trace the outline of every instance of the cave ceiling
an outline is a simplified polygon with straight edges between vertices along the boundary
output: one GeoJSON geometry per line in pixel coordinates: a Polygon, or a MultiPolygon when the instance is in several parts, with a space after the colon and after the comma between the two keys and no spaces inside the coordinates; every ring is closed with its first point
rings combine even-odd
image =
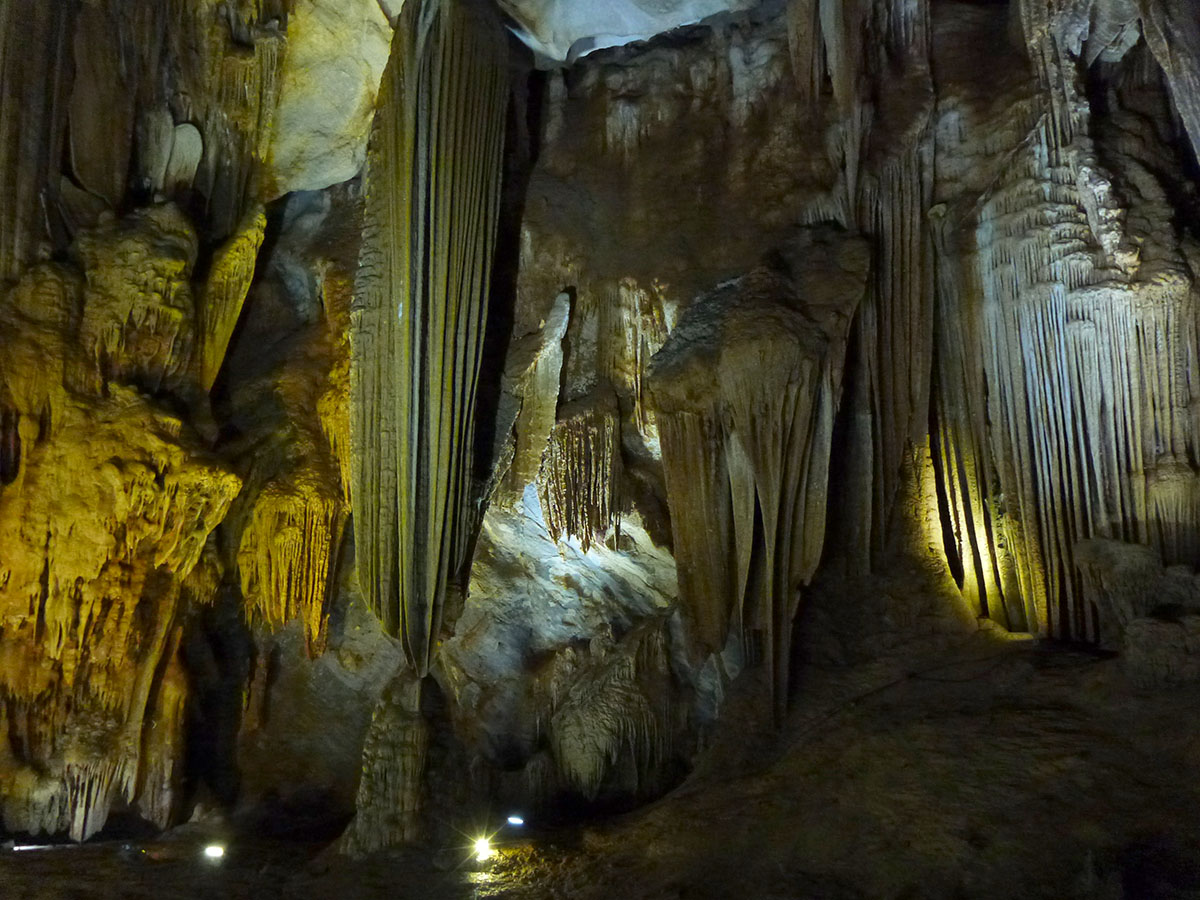
{"type": "Polygon", "coordinates": [[[552,61],[571,61],[595,50],[643,40],[678,27],[695,23],[723,12],[748,9],[756,5],[759,0],[605,0],[601,3],[590,0],[496,0],[500,8],[513,19],[515,33],[536,52],[552,61]]]}

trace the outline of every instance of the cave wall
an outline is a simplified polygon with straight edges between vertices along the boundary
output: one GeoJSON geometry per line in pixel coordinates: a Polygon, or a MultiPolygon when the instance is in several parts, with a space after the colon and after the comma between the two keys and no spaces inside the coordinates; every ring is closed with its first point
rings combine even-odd
{"type": "MultiPolygon", "coordinates": [[[[1119,568],[1106,579],[1079,543],[1096,537],[1153,547],[1160,565],[1195,564],[1193,417],[1195,154],[1188,132],[1187,55],[1193,27],[1179,25],[1166,49],[1160,23],[1180,14],[1169,4],[791,3],[781,16],[762,10],[673,33],[644,45],[595,53],[545,77],[536,150],[520,231],[520,263],[491,497],[466,603],[471,625],[447,643],[445,665],[471,726],[498,713],[481,671],[493,638],[511,655],[516,622],[529,629],[525,647],[544,647],[553,615],[500,600],[508,583],[527,591],[529,575],[496,571],[503,560],[537,558],[549,537],[579,586],[606,552],[644,560],[650,545],[668,550],[677,567],[668,651],[676,748],[702,745],[705,719],[743,666],[774,668],[776,716],[786,710],[792,625],[817,567],[863,575],[893,566],[898,542],[931,546],[971,612],[1016,632],[1119,645],[1131,588],[1119,568]],[[704,308],[738,309],[741,284],[761,285],[800,233],[819,234],[818,224],[862,241],[865,260],[792,249],[813,274],[796,278],[803,303],[829,303],[837,279],[858,270],[863,287],[842,289],[845,349],[831,355],[824,388],[792,375],[764,335],[746,339],[704,308]],[[832,410],[826,435],[807,421],[784,397],[832,410]],[[697,352],[696,374],[669,379],[675,358],[697,352]],[[817,519],[804,511],[805,487],[812,492],[817,519]],[[928,505],[919,517],[899,504],[928,505]]],[[[550,725],[510,700],[503,734],[528,733],[506,762],[528,779],[535,761],[566,785],[550,725]]],[[[1179,672],[1191,639],[1180,634],[1157,668],[1179,672]]],[[[484,758],[502,766],[504,757],[486,736],[474,740],[484,758]]],[[[613,752],[609,779],[638,766],[613,752]]],[[[619,593],[612,613],[647,615],[619,593]]],[[[1148,623],[1128,647],[1143,659],[1148,623]]]]}
{"type": "MultiPolygon", "coordinates": [[[[268,672],[282,657],[291,669],[325,649],[334,612],[334,646],[344,651],[344,609],[354,591],[340,575],[349,505],[348,318],[361,206],[347,193],[308,202],[350,210],[351,223],[314,214],[297,194],[267,211],[264,204],[298,186],[323,188],[354,173],[366,147],[366,127],[392,28],[377,5],[205,3],[15,3],[0,11],[3,222],[0,226],[4,332],[0,347],[4,540],[0,552],[0,602],[4,606],[1,806],[6,830],[88,837],[102,828],[111,813],[130,813],[165,827],[187,814],[201,780],[230,802],[228,770],[241,729],[243,745],[263,742],[268,672]],[[287,137],[325,162],[322,146],[353,158],[337,175],[283,152],[273,119],[284,87],[293,108],[324,87],[299,77],[368,19],[385,47],[363,63],[368,74],[337,86],[344,106],[358,104],[360,126],[320,131],[289,124],[287,137]],[[296,622],[301,637],[277,653],[271,634],[296,622]],[[309,252],[314,218],[323,221],[322,253],[309,252]]],[[[358,753],[372,701],[368,685],[358,721],[344,699],[351,757],[343,808],[352,805],[358,753]]],[[[244,797],[282,793],[265,778],[275,759],[242,764],[244,797]]],[[[290,781],[310,793],[335,778],[310,766],[290,781]]],[[[335,654],[345,682],[377,651],[335,654]]]]}
{"type": "Polygon", "coordinates": [[[795,623],[820,573],[882,574],[895,564],[897,535],[931,546],[971,612],[1014,632],[1122,646],[1141,685],[1194,678],[1195,589],[1188,574],[1200,551],[1196,403],[1200,26],[1185,0],[882,1],[685,4],[660,16],[615,3],[607,21],[570,4],[500,3],[537,58],[529,60],[486,3],[172,0],[42,4],[13,0],[0,11],[0,692],[0,801],[6,830],[90,836],[116,811],[169,825],[199,803],[353,821],[341,847],[360,853],[423,833],[433,804],[621,807],[660,794],[688,769],[739,679],[758,682],[755,719],[782,721],[793,698],[795,623]],[[1155,584],[1183,618],[1159,620],[1143,585],[1155,584]],[[642,43],[625,40],[720,14],[642,43]]]}

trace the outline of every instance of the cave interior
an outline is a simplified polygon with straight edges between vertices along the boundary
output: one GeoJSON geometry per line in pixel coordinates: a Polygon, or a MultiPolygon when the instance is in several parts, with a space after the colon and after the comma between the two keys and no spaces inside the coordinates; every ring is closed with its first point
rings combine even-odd
{"type": "Polygon", "coordinates": [[[1200,9],[1195,0],[0,0],[0,840],[0,896],[18,898],[764,898],[1200,899],[1200,9]]]}

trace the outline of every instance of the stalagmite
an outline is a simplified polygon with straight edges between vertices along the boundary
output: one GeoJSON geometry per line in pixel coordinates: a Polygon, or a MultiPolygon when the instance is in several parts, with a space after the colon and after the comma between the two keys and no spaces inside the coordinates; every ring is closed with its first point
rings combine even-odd
{"type": "Polygon", "coordinates": [[[777,718],[786,710],[792,619],[799,606],[799,592],[815,572],[823,546],[832,433],[850,321],[865,292],[870,257],[864,240],[823,228],[801,231],[781,253],[766,264],[694,301],[665,345],[651,362],[650,393],[658,414],[680,582],[681,608],[702,656],[722,651],[730,634],[769,667],[777,718]]]}
{"type": "Polygon", "coordinates": [[[447,581],[462,566],[466,543],[467,480],[473,443],[473,412],[497,219],[508,83],[504,34],[488,12],[460,0],[429,0],[405,4],[386,73],[367,170],[366,235],[352,321],[352,479],[359,572],[364,594],[389,631],[400,635],[415,671],[424,676],[437,639],[447,581]]]}
{"type": "Polygon", "coordinates": [[[409,671],[401,671],[390,683],[377,703],[363,751],[363,770],[359,791],[356,816],[340,840],[340,850],[355,857],[418,838],[420,834],[420,817],[424,790],[422,781],[430,737],[429,726],[420,709],[421,681],[409,671]]]}

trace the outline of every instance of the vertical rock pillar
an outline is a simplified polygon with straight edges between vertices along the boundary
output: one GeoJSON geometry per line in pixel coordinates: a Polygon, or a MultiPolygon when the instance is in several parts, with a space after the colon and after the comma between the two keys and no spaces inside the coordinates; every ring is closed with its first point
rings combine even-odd
{"type": "Polygon", "coordinates": [[[499,206],[508,83],[506,38],[499,23],[486,11],[461,0],[424,0],[405,5],[385,77],[367,167],[366,229],[352,318],[352,493],[360,578],[365,596],[387,630],[401,638],[410,664],[419,676],[427,675],[440,624],[447,579],[459,569],[465,552],[465,488],[472,445],[473,415],[499,206]]]}
{"type": "Polygon", "coordinates": [[[684,619],[701,654],[721,653],[732,631],[745,642],[749,658],[759,657],[770,670],[776,719],[785,713],[792,620],[798,610],[800,589],[813,576],[823,550],[832,435],[850,322],[866,288],[870,256],[866,242],[830,228],[804,229],[786,250],[746,275],[695,300],[650,366],[650,392],[659,420],[684,619]]]}

